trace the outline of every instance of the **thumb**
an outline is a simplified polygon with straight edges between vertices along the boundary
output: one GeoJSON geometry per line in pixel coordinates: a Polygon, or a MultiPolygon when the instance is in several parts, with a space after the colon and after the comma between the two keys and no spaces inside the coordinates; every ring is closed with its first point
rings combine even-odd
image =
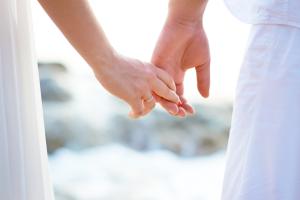
{"type": "Polygon", "coordinates": [[[204,64],[195,68],[197,77],[197,84],[198,90],[201,95],[206,98],[209,96],[210,80],[210,63],[209,61],[204,64]]]}

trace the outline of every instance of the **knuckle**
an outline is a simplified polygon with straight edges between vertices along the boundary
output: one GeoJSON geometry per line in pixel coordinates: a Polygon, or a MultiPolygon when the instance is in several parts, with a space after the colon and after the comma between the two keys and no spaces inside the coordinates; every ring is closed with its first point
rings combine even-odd
{"type": "Polygon", "coordinates": [[[140,99],[142,95],[142,91],[141,93],[140,89],[136,89],[136,92],[132,95],[133,101],[136,101],[140,99]]]}
{"type": "Polygon", "coordinates": [[[143,87],[144,87],[142,83],[136,83],[133,88],[133,92],[135,97],[140,97],[143,92],[143,87]]]}
{"type": "Polygon", "coordinates": [[[164,72],[164,78],[165,80],[168,84],[173,86],[174,85],[175,87],[175,83],[174,80],[168,73],[164,72]]]}
{"type": "Polygon", "coordinates": [[[149,88],[147,84],[143,82],[144,83],[140,83],[138,86],[137,91],[141,96],[149,90],[149,88]]]}
{"type": "Polygon", "coordinates": [[[170,77],[170,75],[165,71],[159,68],[157,69],[158,71],[158,73],[165,77],[171,78],[170,77]]]}
{"type": "Polygon", "coordinates": [[[170,75],[168,73],[166,77],[165,75],[165,78],[167,82],[168,83],[172,85],[176,86],[175,79],[176,77],[175,76],[173,77],[170,75]]]}
{"type": "Polygon", "coordinates": [[[163,93],[169,97],[172,97],[173,96],[173,92],[167,87],[164,87],[163,92],[163,93]]]}
{"type": "Polygon", "coordinates": [[[156,77],[155,73],[151,70],[149,69],[147,70],[146,70],[145,74],[146,80],[151,81],[155,79],[156,77]]]}
{"type": "Polygon", "coordinates": [[[167,78],[168,82],[175,86],[175,82],[173,78],[168,74],[167,73],[167,78]]]}

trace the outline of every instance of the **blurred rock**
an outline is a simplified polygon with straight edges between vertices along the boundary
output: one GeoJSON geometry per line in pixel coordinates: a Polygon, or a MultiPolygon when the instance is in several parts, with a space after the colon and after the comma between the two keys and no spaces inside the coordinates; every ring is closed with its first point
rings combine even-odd
{"type": "Polygon", "coordinates": [[[58,83],[58,80],[60,76],[65,76],[67,72],[67,70],[65,66],[59,63],[40,63],[38,64],[39,68],[39,72],[41,89],[41,93],[43,102],[47,102],[51,101],[58,102],[66,102],[71,100],[71,94],[58,83]]]}
{"type": "Polygon", "coordinates": [[[148,117],[143,120],[134,121],[122,116],[117,116],[112,119],[110,134],[114,136],[116,141],[129,146],[135,149],[140,150],[166,149],[182,156],[193,156],[210,154],[225,148],[227,144],[228,135],[232,110],[230,106],[205,106],[197,105],[196,110],[198,114],[185,118],[178,118],[172,117],[161,111],[155,111],[148,117]]]}
{"type": "Polygon", "coordinates": [[[89,147],[103,144],[106,140],[105,135],[88,121],[85,118],[80,112],[76,111],[76,103],[72,97],[72,93],[69,88],[65,87],[68,81],[73,78],[69,74],[66,67],[59,63],[39,63],[39,69],[41,89],[43,104],[44,118],[48,153],[52,153],[59,148],[66,147],[74,150],[78,150],[89,147]]]}
{"type": "Polygon", "coordinates": [[[38,64],[40,76],[41,79],[49,77],[54,77],[58,75],[64,74],[68,72],[67,68],[63,64],[55,62],[39,62],[38,64]]]}
{"type": "Polygon", "coordinates": [[[108,142],[106,133],[104,133],[99,130],[94,129],[92,125],[87,122],[79,117],[69,116],[51,116],[47,113],[45,113],[45,119],[46,135],[48,152],[51,153],[60,148],[64,147],[75,150],[80,150],[86,148],[104,144],[108,142]]]}
{"type": "Polygon", "coordinates": [[[52,101],[61,102],[65,102],[71,100],[71,96],[66,90],[59,86],[57,82],[55,80],[51,79],[42,79],[40,80],[41,90],[42,100],[45,102],[52,101]]]}

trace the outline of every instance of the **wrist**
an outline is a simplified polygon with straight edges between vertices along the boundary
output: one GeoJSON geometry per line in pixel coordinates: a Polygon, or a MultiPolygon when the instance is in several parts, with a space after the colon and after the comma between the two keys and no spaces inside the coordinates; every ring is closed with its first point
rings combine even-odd
{"type": "Polygon", "coordinates": [[[100,73],[104,72],[109,69],[113,67],[117,61],[119,57],[118,53],[112,48],[108,48],[104,51],[106,52],[99,53],[98,51],[98,54],[94,55],[89,64],[92,68],[92,69],[98,73],[100,73]]]}
{"type": "Polygon", "coordinates": [[[176,23],[179,25],[188,26],[192,26],[196,24],[202,24],[203,16],[208,0],[170,0],[169,4],[168,21],[171,21],[172,23],[176,23]]]}

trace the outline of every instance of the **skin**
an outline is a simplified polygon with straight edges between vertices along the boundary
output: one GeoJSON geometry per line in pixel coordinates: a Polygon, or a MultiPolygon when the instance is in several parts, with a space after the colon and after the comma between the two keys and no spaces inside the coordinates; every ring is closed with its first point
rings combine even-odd
{"type": "MultiPolygon", "coordinates": [[[[40,3],[68,40],[92,68],[98,81],[112,94],[127,102],[131,106],[132,110],[129,115],[133,118],[137,118],[150,112],[155,107],[155,101],[153,95],[161,100],[171,102],[176,105],[181,101],[175,92],[176,87],[174,82],[170,75],[162,70],[149,63],[142,62],[138,60],[122,56],[115,51],[107,39],[100,25],[94,16],[86,0],[39,0],[40,3]]],[[[178,106],[168,107],[168,112],[175,114],[179,112],[178,106]]]]}
{"type": "Polygon", "coordinates": [[[204,30],[202,21],[204,12],[207,2],[206,0],[170,0],[169,5],[169,11],[168,16],[153,53],[152,59],[152,63],[168,72],[174,79],[176,86],[176,92],[181,100],[181,104],[178,105],[156,96],[156,100],[167,110],[178,108],[178,112],[176,115],[184,117],[188,113],[192,114],[194,111],[192,107],[188,104],[184,97],[184,77],[187,70],[194,68],[197,76],[197,85],[199,93],[205,98],[209,96],[210,78],[210,59],[209,46],[206,34],[204,30]]]}

